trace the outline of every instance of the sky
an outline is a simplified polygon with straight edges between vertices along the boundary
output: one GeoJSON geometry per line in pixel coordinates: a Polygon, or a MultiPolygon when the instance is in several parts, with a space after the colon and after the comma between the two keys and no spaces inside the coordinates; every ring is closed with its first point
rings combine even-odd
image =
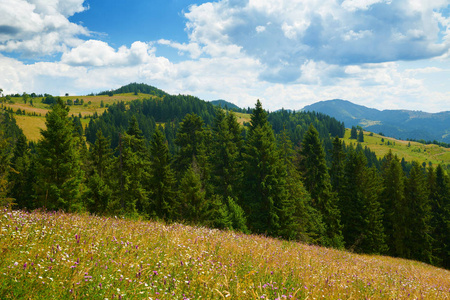
{"type": "Polygon", "coordinates": [[[379,109],[405,109],[431,112],[450,111],[450,0],[220,0],[216,1],[170,0],[0,0],[0,86],[4,94],[30,92],[58,95],[82,95],[118,88],[131,82],[146,83],[172,94],[190,94],[205,100],[224,99],[241,107],[254,107],[257,99],[261,100],[263,107],[271,111],[283,108],[297,110],[315,102],[333,99],[345,99],[357,104],[379,109]]]}

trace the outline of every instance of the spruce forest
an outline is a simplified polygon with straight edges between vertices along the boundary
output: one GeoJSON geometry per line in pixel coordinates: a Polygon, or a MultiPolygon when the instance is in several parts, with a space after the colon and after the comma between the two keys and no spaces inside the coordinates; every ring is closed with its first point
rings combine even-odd
{"type": "Polygon", "coordinates": [[[346,125],[321,113],[286,111],[267,112],[260,101],[256,101],[255,107],[242,110],[251,114],[250,122],[238,123],[235,111],[221,108],[192,96],[167,94],[155,88],[132,84],[113,92],[118,93],[134,92],[136,88],[153,96],[149,98],[111,104],[102,115],[94,115],[87,126],[83,127],[79,116],[71,116],[69,106],[59,98],[54,97],[52,107],[45,118],[46,129],[41,131],[41,138],[37,143],[28,141],[10,112],[4,111],[0,116],[0,205],[28,211],[39,210],[88,213],[100,216],[121,216],[132,219],[162,221],[168,224],[178,223],[251,233],[361,253],[385,255],[415,260],[450,269],[450,179],[445,167],[405,161],[391,153],[379,158],[368,148],[364,148],[357,142],[363,139],[362,131],[352,130],[354,144],[342,143],[346,125]]]}

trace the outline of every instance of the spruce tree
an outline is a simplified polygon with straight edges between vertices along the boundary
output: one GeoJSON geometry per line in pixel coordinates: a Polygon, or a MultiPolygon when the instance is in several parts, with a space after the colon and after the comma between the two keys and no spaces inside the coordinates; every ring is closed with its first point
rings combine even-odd
{"type": "Polygon", "coordinates": [[[311,202],[311,198],[309,194],[306,190],[301,180],[301,176],[295,165],[295,151],[292,143],[288,135],[288,132],[285,128],[279,136],[279,145],[282,163],[287,175],[286,182],[286,188],[288,192],[288,197],[283,206],[283,210],[280,212],[282,229],[280,235],[288,239],[300,240],[307,243],[319,243],[321,238],[324,234],[324,225],[321,217],[317,210],[312,207],[311,202]]]}
{"type": "Polygon", "coordinates": [[[102,130],[101,129],[97,131],[96,138],[96,142],[91,147],[89,156],[90,158],[90,167],[88,172],[87,185],[88,189],[85,196],[88,210],[93,213],[98,213],[102,214],[106,212],[108,207],[110,204],[113,190],[112,190],[110,177],[114,175],[111,174],[111,165],[113,160],[112,151],[110,147],[110,140],[103,136],[102,130]]]}
{"type": "Polygon", "coordinates": [[[407,210],[404,212],[406,216],[406,224],[405,232],[407,233],[404,238],[405,246],[405,252],[400,256],[422,261],[428,263],[432,263],[431,254],[431,227],[430,225],[432,216],[424,178],[422,169],[417,162],[413,162],[413,166],[408,179],[406,180],[405,191],[405,197],[407,200],[407,210]]]}
{"type": "Polygon", "coordinates": [[[350,139],[354,139],[356,140],[358,136],[357,128],[354,126],[352,126],[350,134],[350,139]]]}
{"type": "Polygon", "coordinates": [[[332,162],[330,170],[330,178],[333,190],[339,194],[343,186],[344,182],[344,168],[345,156],[343,144],[337,135],[333,140],[332,145],[333,145],[331,154],[331,158],[332,162]]]}
{"type": "Polygon", "coordinates": [[[170,164],[170,157],[167,143],[162,132],[158,129],[156,129],[150,144],[150,175],[148,188],[149,192],[150,204],[147,213],[150,215],[155,215],[159,218],[170,221],[176,220],[178,217],[178,204],[176,200],[176,183],[175,176],[170,164]]]}
{"type": "Polygon", "coordinates": [[[436,168],[435,175],[435,185],[432,191],[431,201],[432,217],[431,224],[432,228],[433,248],[433,254],[436,260],[436,264],[448,269],[450,269],[450,178],[445,172],[442,166],[439,164],[436,168]]]}
{"type": "Polygon", "coordinates": [[[251,124],[248,138],[243,150],[243,165],[244,174],[241,200],[242,206],[247,215],[249,228],[254,232],[272,235],[278,235],[282,226],[280,219],[280,211],[283,211],[283,206],[288,197],[286,187],[286,172],[282,165],[273,130],[267,120],[267,114],[262,108],[259,99],[251,117],[251,124]]]}
{"type": "Polygon", "coordinates": [[[227,116],[223,110],[217,110],[216,115],[212,129],[212,149],[210,157],[210,161],[212,172],[211,180],[215,188],[215,193],[219,194],[226,198],[229,197],[236,199],[237,195],[237,186],[241,175],[240,154],[242,145],[241,130],[236,120],[236,118],[231,111],[227,116]]]}
{"type": "Polygon", "coordinates": [[[13,155],[11,159],[11,166],[12,170],[9,174],[9,181],[11,184],[10,197],[15,199],[18,208],[25,209],[23,208],[32,209],[36,208],[35,203],[34,189],[33,185],[36,179],[36,173],[34,168],[35,164],[32,161],[31,153],[30,153],[25,135],[21,133],[16,142],[13,155]]]}
{"type": "Polygon", "coordinates": [[[38,145],[38,172],[36,188],[37,192],[39,206],[48,209],[61,209],[65,211],[75,211],[83,209],[81,198],[83,173],[81,163],[78,136],[74,135],[73,125],[71,121],[68,117],[69,110],[61,99],[58,97],[56,103],[52,106],[52,110],[46,115],[46,129],[41,131],[42,138],[38,145]]]}
{"type": "Polygon", "coordinates": [[[344,245],[342,234],[342,227],[340,221],[340,212],[337,205],[338,199],[332,189],[325,158],[325,153],[317,131],[311,123],[304,137],[301,146],[300,154],[299,169],[302,175],[306,190],[311,194],[312,202],[313,207],[319,211],[325,224],[325,234],[322,238],[322,245],[329,246],[340,248],[344,245]]]}
{"type": "Polygon", "coordinates": [[[381,172],[382,178],[381,206],[384,212],[383,225],[386,236],[386,242],[389,249],[388,254],[392,256],[397,256],[404,252],[403,247],[403,238],[406,233],[404,232],[405,226],[405,216],[406,206],[404,192],[404,175],[400,160],[390,150],[384,158],[381,172]]]}
{"type": "Polygon", "coordinates": [[[0,207],[6,206],[6,205],[10,206],[14,204],[14,199],[8,196],[11,184],[8,179],[10,171],[10,159],[11,155],[8,149],[8,140],[4,133],[1,122],[0,125],[0,207]]]}
{"type": "Polygon", "coordinates": [[[145,141],[134,116],[130,121],[127,133],[119,135],[118,157],[114,161],[116,175],[117,173],[116,184],[118,187],[113,195],[113,200],[109,208],[111,212],[124,214],[134,216],[144,211],[148,204],[148,193],[145,187],[149,177],[148,151],[145,145],[145,141]]]}

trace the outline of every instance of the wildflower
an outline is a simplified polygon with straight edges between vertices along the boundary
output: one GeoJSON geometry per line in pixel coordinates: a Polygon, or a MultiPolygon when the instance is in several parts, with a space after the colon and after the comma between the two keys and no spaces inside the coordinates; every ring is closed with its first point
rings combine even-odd
{"type": "Polygon", "coordinates": [[[27,266],[27,265],[26,261],[23,266],[24,271],[25,270],[27,266]]]}

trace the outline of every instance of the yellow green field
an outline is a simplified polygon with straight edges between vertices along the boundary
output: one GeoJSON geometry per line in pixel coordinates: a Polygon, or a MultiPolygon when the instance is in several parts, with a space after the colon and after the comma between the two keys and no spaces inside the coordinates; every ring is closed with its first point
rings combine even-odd
{"type": "Polygon", "coordinates": [[[450,299],[450,271],[413,261],[372,255],[358,255],[347,252],[259,236],[205,228],[145,221],[135,221],[114,217],[102,217],[41,211],[27,212],[2,209],[0,213],[0,299],[278,299],[450,299]]]}
{"type": "MultiPolygon", "coordinates": [[[[20,97],[13,97],[11,102],[3,102],[2,105],[7,108],[11,108],[15,113],[18,109],[25,111],[26,115],[15,115],[17,123],[29,140],[36,141],[40,138],[40,129],[45,129],[45,115],[50,110],[50,106],[41,102],[42,98],[33,98],[33,105],[30,105],[29,100],[26,105],[20,97]],[[35,114],[38,116],[32,116],[28,114],[35,114]]],[[[70,106],[70,114],[77,116],[81,114],[82,117],[87,117],[88,119],[82,119],[82,123],[85,127],[89,123],[89,117],[93,115],[95,112],[100,115],[107,109],[106,106],[122,101],[125,102],[129,102],[138,99],[154,97],[151,95],[141,93],[137,95],[133,93],[127,93],[125,94],[117,94],[110,97],[106,95],[98,96],[68,96],[61,97],[65,102],[69,99],[74,101],[77,99],[84,99],[84,105],[74,105],[70,106]],[[103,101],[105,107],[101,107],[101,102],[103,101]]]]}
{"type": "MultiPolygon", "coordinates": [[[[450,164],[450,149],[431,144],[427,145],[416,142],[399,140],[393,138],[381,136],[381,135],[364,131],[364,142],[360,145],[369,147],[372,151],[376,153],[377,157],[382,157],[387,154],[390,150],[400,158],[404,158],[407,162],[416,161],[420,163],[424,162],[428,164],[430,161],[433,165],[442,164],[450,164]]],[[[350,129],[347,129],[343,140],[348,145],[352,143],[355,145],[357,140],[350,140],[350,129]]]]}

